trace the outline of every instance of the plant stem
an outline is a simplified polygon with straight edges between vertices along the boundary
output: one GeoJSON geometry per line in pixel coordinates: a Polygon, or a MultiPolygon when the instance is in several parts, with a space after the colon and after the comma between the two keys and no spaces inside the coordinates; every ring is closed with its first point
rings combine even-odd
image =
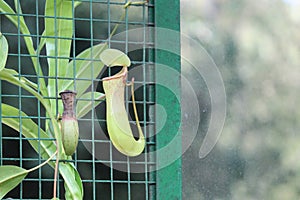
{"type": "MultiPolygon", "coordinates": [[[[126,14],[126,10],[132,5],[142,5],[147,3],[147,1],[143,1],[135,2],[130,1],[128,2],[124,5],[125,13],[124,11],[122,15],[119,19],[119,21],[121,21],[125,19],[126,14]]],[[[116,24],[114,28],[109,37],[109,41],[115,33],[118,28],[120,24],[116,24]]]]}
{"type": "Polygon", "coordinates": [[[56,155],[58,151],[57,150],[54,154],[45,161],[39,165],[35,167],[28,170],[27,171],[28,173],[33,171],[39,168],[40,168],[46,164],[52,159],[53,159],[55,155],[56,155]]]}
{"type": "MultiPolygon", "coordinates": [[[[54,176],[53,191],[53,199],[56,199],[57,180],[58,171],[59,161],[59,156],[57,156],[56,159],[55,167],[54,176]]],[[[57,153],[59,150],[59,146],[57,143],[57,153]]]]}
{"type": "MultiPolygon", "coordinates": [[[[116,24],[114,28],[109,37],[109,41],[115,33],[118,28],[120,24],[116,24]]],[[[126,13],[125,11],[119,19],[119,21],[120,21],[124,20],[126,13]]]]}
{"type": "Polygon", "coordinates": [[[126,85],[131,86],[132,101],[134,113],[136,121],[137,127],[140,134],[142,131],[139,120],[138,116],[137,111],[135,100],[134,89],[134,78],[132,78],[131,82],[128,84],[126,85]]]}

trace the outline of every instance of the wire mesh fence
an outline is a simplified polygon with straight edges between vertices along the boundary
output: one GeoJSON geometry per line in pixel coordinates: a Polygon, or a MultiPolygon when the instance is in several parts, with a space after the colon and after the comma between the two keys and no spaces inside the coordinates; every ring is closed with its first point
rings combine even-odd
{"type": "MultiPolygon", "coordinates": [[[[154,103],[154,82],[153,53],[151,49],[155,42],[145,36],[141,41],[131,40],[127,30],[139,28],[144,29],[146,36],[146,28],[154,25],[154,6],[152,2],[135,4],[125,7],[128,1],[110,1],[82,0],[80,5],[70,0],[72,10],[63,10],[56,6],[60,1],[51,1],[53,5],[53,15],[49,15],[50,11],[45,11],[46,1],[31,0],[33,1],[5,1],[15,12],[8,12],[2,11],[0,15],[0,30],[7,39],[9,44],[9,54],[6,68],[15,70],[17,79],[26,78],[37,85],[37,91],[41,91],[42,80],[49,84],[53,83],[55,94],[43,97],[54,102],[55,115],[59,114],[59,105],[62,99],[56,94],[60,93],[58,84],[63,79],[74,81],[72,90],[76,90],[79,84],[88,82],[89,86],[85,90],[103,92],[102,83],[102,78],[114,74],[116,70],[110,69],[101,70],[100,75],[96,76],[98,57],[90,56],[91,65],[85,77],[78,77],[71,73],[61,78],[58,67],[61,62],[72,63],[71,67],[76,68],[76,64],[80,65],[81,59],[77,56],[86,49],[101,43],[106,43],[108,47],[120,49],[128,54],[132,62],[131,70],[135,71],[136,101],[139,112],[140,122],[147,141],[144,153],[140,156],[131,158],[123,155],[115,150],[107,134],[104,103],[98,103],[93,96],[78,96],[77,102],[97,104],[94,109],[79,119],[80,135],[79,144],[72,160],[63,160],[59,162],[73,162],[77,169],[82,179],[84,191],[84,199],[155,199],[156,185],[156,175],[152,172],[155,167],[156,158],[148,156],[147,152],[155,150],[154,128],[155,124],[154,113],[150,108],[154,103]],[[59,23],[71,21],[71,29],[62,31],[71,31],[71,37],[59,33],[59,23]],[[47,19],[52,20],[54,36],[47,36],[44,32],[47,19]],[[44,44],[45,40],[54,40],[54,55],[49,55],[44,44]],[[60,48],[64,48],[65,41],[70,41],[70,51],[68,56],[60,56],[60,48]],[[56,68],[52,75],[40,75],[49,73],[50,61],[56,68]],[[28,40],[31,40],[34,48],[34,54],[27,47],[28,40]],[[63,12],[71,12],[71,17],[64,17],[63,12]],[[24,21],[30,31],[24,31],[24,21]],[[10,18],[14,19],[14,24],[10,18]]],[[[42,153],[42,146],[38,143],[44,140],[55,141],[54,137],[43,139],[41,130],[45,130],[50,119],[41,103],[31,94],[20,87],[1,81],[1,103],[11,105],[18,109],[17,113],[13,112],[9,115],[1,115],[1,121],[8,119],[17,119],[19,123],[19,132],[2,123],[0,133],[0,165],[15,165],[28,169],[41,163],[45,160],[38,155],[42,153]],[[36,123],[39,128],[37,132],[38,138],[23,136],[26,131],[22,125],[27,120],[31,120],[36,123]],[[31,142],[38,142],[36,149],[32,149],[31,142]],[[27,116],[21,115],[23,111],[27,116]]],[[[54,178],[54,170],[47,165],[29,174],[14,190],[7,194],[4,198],[23,199],[51,199],[54,178]]],[[[126,90],[126,106],[130,114],[130,122],[134,135],[138,137],[132,110],[132,102],[128,90],[126,90]]],[[[63,177],[59,176],[58,181],[58,193],[60,198],[64,198],[65,191],[63,177]]]]}

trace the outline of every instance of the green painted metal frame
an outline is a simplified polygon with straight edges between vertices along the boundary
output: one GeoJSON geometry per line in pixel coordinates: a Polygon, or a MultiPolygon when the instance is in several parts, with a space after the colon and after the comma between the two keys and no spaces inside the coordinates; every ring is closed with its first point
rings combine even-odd
{"type": "MultiPolygon", "coordinates": [[[[168,147],[162,151],[158,151],[157,156],[157,162],[158,170],[156,173],[157,184],[156,193],[156,199],[170,199],[174,200],[178,199],[182,199],[181,166],[181,130],[180,126],[181,122],[180,99],[180,73],[181,69],[180,60],[180,0],[174,0],[168,1],[162,0],[155,0],[155,43],[159,45],[159,49],[156,49],[155,53],[156,73],[156,83],[166,83],[168,85],[172,85],[172,92],[167,88],[157,84],[155,92],[156,94],[156,103],[164,107],[167,115],[167,120],[162,130],[158,133],[156,133],[157,147],[156,145],[157,150],[166,147],[168,147]],[[167,160],[174,160],[170,165],[164,166],[166,161],[167,160]],[[170,76],[169,70],[175,70],[175,75],[170,76]],[[172,49],[172,52],[169,52],[164,49],[172,49]],[[171,34],[166,35],[170,30],[171,34]],[[160,30],[160,28],[166,29],[168,30],[160,30]]],[[[156,122],[160,121],[161,114],[157,113],[156,116],[156,122]]]]}

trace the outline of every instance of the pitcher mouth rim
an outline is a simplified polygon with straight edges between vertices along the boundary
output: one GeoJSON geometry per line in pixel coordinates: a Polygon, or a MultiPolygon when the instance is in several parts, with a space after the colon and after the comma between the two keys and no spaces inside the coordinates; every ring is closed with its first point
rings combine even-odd
{"type": "Polygon", "coordinates": [[[123,67],[118,73],[112,76],[106,77],[101,80],[103,81],[107,81],[115,79],[120,79],[118,78],[124,77],[126,76],[128,71],[127,68],[128,67],[123,67]]]}
{"type": "Polygon", "coordinates": [[[77,94],[77,92],[72,90],[65,90],[61,92],[60,91],[59,95],[68,93],[77,94]]]}

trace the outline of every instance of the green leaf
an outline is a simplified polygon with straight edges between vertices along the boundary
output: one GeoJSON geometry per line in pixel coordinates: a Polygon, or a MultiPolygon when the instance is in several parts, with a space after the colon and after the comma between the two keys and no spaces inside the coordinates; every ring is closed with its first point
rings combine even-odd
{"type": "Polygon", "coordinates": [[[48,58],[49,70],[49,76],[55,76],[64,77],[66,73],[69,60],[73,31],[73,17],[72,13],[73,9],[71,1],[58,0],[54,1],[48,0],[45,7],[45,37],[55,37],[53,38],[46,38],[46,46],[47,56],[50,56],[54,58],[48,58]]]}
{"type": "Polygon", "coordinates": [[[30,139],[29,142],[36,152],[38,152],[42,158],[47,159],[56,152],[56,146],[53,141],[49,140],[50,138],[44,131],[43,129],[39,128],[37,124],[32,120],[23,112],[16,108],[12,106],[3,103],[1,104],[2,108],[2,123],[5,124],[10,127],[19,132],[22,130],[22,135],[26,138],[30,139]],[[37,139],[39,138],[41,140],[31,140],[33,139],[37,139]],[[14,116],[19,116],[17,117],[12,117],[14,116]],[[20,120],[21,117],[21,122],[20,120]],[[21,123],[21,128],[20,126],[21,123]]]}
{"type": "MultiPolygon", "coordinates": [[[[73,12],[72,1],[56,0],[57,1],[47,0],[45,7],[45,36],[53,38],[46,38],[46,48],[49,70],[49,77],[58,77],[62,78],[65,77],[69,60],[73,31],[73,12]]],[[[57,80],[53,78],[48,79],[48,92],[50,97],[56,97],[57,93],[56,88],[61,88],[61,79],[57,80]]],[[[51,103],[53,111],[51,112],[55,113],[56,105],[56,100],[52,98],[51,103]]]]}
{"type": "Polygon", "coordinates": [[[8,165],[4,166],[0,166],[0,199],[2,199],[8,192],[14,188],[26,177],[28,173],[27,170],[24,169],[16,166],[11,165],[8,165]]]}
{"type": "Polygon", "coordinates": [[[73,10],[71,1],[67,1],[61,0],[53,1],[47,0],[45,8],[45,37],[56,37],[54,38],[46,38],[46,46],[47,56],[51,56],[54,58],[48,58],[49,68],[49,76],[55,76],[64,77],[66,73],[70,53],[73,31],[73,26],[72,12],[73,10]]]}
{"type": "Polygon", "coordinates": [[[46,43],[47,37],[46,39],[45,34],[46,34],[45,29],[42,34],[41,39],[38,46],[36,51],[38,55],[39,53],[40,55],[40,53],[45,45],[46,43]]]}
{"type": "Polygon", "coordinates": [[[76,109],[77,115],[76,113],[77,118],[80,118],[84,116],[94,107],[95,107],[101,103],[101,101],[105,99],[105,95],[103,93],[95,92],[88,92],[84,94],[79,98],[81,99],[77,101],[77,105],[76,109]]]}
{"type": "MultiPolygon", "coordinates": [[[[62,80],[62,87],[57,89],[60,91],[73,90],[76,88],[77,96],[79,97],[91,86],[92,82],[100,73],[104,66],[104,65],[99,59],[100,54],[107,48],[107,44],[98,44],[87,49],[82,52],[73,60],[68,64],[68,70],[66,74],[66,80],[62,80]],[[76,86],[73,84],[76,83],[76,86]],[[76,81],[73,80],[76,79],[76,81]],[[74,70],[75,67],[75,72],[74,70]]],[[[63,110],[62,104],[58,104],[58,110],[61,114],[63,110]]]]}
{"type": "Polygon", "coordinates": [[[50,107],[49,102],[48,100],[43,98],[43,96],[36,91],[31,87],[22,81],[22,78],[20,81],[16,76],[15,78],[16,73],[14,70],[6,69],[5,68],[1,71],[0,72],[0,79],[7,81],[17,86],[19,86],[26,90],[35,96],[44,106],[48,112],[50,111],[50,107]]]}
{"type": "MultiPolygon", "coordinates": [[[[20,77],[20,81],[25,84],[36,90],[38,90],[38,88],[37,84],[31,81],[24,77],[20,77]]],[[[18,72],[12,69],[5,69],[5,71],[14,76],[18,76],[19,74],[18,72]]]]}
{"type": "Polygon", "coordinates": [[[100,60],[106,65],[110,67],[116,66],[120,66],[129,67],[131,64],[131,62],[129,58],[126,54],[119,50],[115,49],[106,49],[106,50],[102,52],[100,56],[100,60]]]}
{"type": "Polygon", "coordinates": [[[0,166],[0,199],[2,199],[8,192],[14,188],[26,177],[28,173],[40,168],[49,162],[56,154],[56,153],[52,155],[48,159],[39,165],[28,170],[15,166],[11,165],[0,166]]]}
{"type": "Polygon", "coordinates": [[[1,31],[0,34],[0,59],[1,57],[0,62],[0,71],[5,67],[8,54],[8,43],[4,35],[2,35],[1,31]]]}
{"type": "Polygon", "coordinates": [[[65,182],[66,195],[66,199],[81,200],[83,199],[83,187],[82,182],[80,178],[79,174],[75,167],[70,163],[60,163],[59,168],[59,170],[65,182]]]}
{"type": "Polygon", "coordinates": [[[107,44],[103,43],[91,47],[85,50],[78,55],[77,55],[75,59],[71,61],[68,65],[68,69],[67,73],[65,77],[70,79],[68,80],[63,80],[63,86],[64,87],[60,88],[60,91],[68,90],[66,89],[73,90],[74,90],[74,79],[76,79],[76,87],[77,96],[80,97],[87,89],[92,83],[92,80],[96,78],[100,73],[104,66],[104,65],[99,59],[100,54],[107,48],[107,44]],[[74,70],[75,67],[75,72],[74,70]]]}

